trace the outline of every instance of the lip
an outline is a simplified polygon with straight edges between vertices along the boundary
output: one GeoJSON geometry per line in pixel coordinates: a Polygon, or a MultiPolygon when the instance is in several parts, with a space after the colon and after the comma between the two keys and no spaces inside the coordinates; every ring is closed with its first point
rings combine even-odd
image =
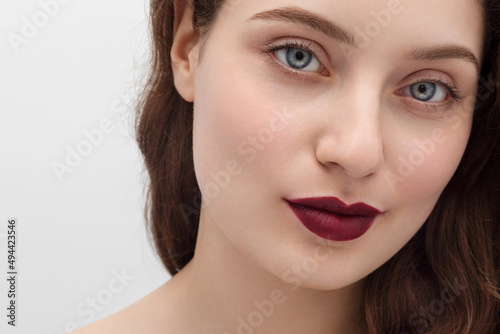
{"type": "Polygon", "coordinates": [[[345,241],[357,239],[366,233],[373,223],[375,218],[381,211],[369,205],[362,202],[355,203],[348,206],[338,198],[334,197],[310,197],[312,198],[285,199],[294,213],[304,226],[313,233],[325,239],[336,241],[345,241]]]}

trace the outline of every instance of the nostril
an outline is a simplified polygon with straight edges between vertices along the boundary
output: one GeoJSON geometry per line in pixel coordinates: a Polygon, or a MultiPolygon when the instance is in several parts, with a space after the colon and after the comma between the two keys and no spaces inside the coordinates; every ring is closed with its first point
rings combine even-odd
{"type": "Polygon", "coordinates": [[[368,147],[351,147],[343,150],[339,149],[334,149],[321,145],[319,145],[316,151],[316,158],[323,168],[329,171],[339,171],[351,177],[357,178],[366,177],[376,173],[381,167],[384,160],[382,148],[368,147]]]}

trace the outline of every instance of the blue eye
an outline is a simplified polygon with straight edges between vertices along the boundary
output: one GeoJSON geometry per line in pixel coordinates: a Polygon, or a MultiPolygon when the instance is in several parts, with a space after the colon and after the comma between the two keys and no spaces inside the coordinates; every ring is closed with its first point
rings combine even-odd
{"type": "Polygon", "coordinates": [[[311,61],[313,57],[309,52],[301,50],[302,49],[293,48],[289,48],[286,53],[286,59],[289,65],[290,65],[295,68],[300,69],[305,68],[311,61]]]}
{"type": "Polygon", "coordinates": [[[321,68],[321,64],[318,60],[314,54],[304,49],[293,47],[282,47],[284,48],[277,49],[275,53],[277,58],[284,64],[289,66],[295,69],[313,72],[317,71],[321,68]]]}
{"type": "Polygon", "coordinates": [[[443,87],[435,83],[431,82],[427,82],[423,81],[424,82],[418,82],[404,88],[404,95],[411,96],[420,101],[425,102],[441,102],[445,100],[447,95],[447,90],[443,87]]]}

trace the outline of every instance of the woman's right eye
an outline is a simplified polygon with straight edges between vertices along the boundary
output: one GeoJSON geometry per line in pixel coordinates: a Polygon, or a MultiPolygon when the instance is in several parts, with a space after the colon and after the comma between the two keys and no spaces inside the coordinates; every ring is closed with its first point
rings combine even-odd
{"type": "Polygon", "coordinates": [[[275,54],[278,59],[285,65],[290,67],[294,69],[309,72],[317,72],[321,68],[321,64],[317,58],[312,52],[305,49],[292,46],[285,46],[274,50],[275,54]]]}

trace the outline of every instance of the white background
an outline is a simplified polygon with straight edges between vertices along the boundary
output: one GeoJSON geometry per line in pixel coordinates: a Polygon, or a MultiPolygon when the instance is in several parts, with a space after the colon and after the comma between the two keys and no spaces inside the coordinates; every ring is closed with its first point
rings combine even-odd
{"type": "Polygon", "coordinates": [[[146,236],[143,215],[145,175],[142,162],[133,135],[133,102],[147,63],[148,38],[147,27],[148,0],[64,0],[26,0],[4,1],[0,3],[0,281],[0,333],[63,333],[114,313],[153,291],[170,277],[154,253],[146,236]],[[7,220],[12,217],[18,218],[17,268],[19,272],[17,290],[17,319],[15,328],[7,325],[7,220]],[[60,4],[47,16],[40,3],[60,4]],[[23,37],[30,36],[16,47],[8,38],[23,37]],[[72,150],[78,153],[79,148],[83,156],[66,161],[72,150]],[[26,20],[39,26],[36,30],[25,28],[26,20]],[[56,173],[54,164],[67,167],[56,173]],[[93,143],[85,136],[85,132],[93,134],[93,143]],[[99,126],[108,122],[105,134],[99,126]],[[116,275],[126,275],[121,281],[116,279],[116,275]]]}

